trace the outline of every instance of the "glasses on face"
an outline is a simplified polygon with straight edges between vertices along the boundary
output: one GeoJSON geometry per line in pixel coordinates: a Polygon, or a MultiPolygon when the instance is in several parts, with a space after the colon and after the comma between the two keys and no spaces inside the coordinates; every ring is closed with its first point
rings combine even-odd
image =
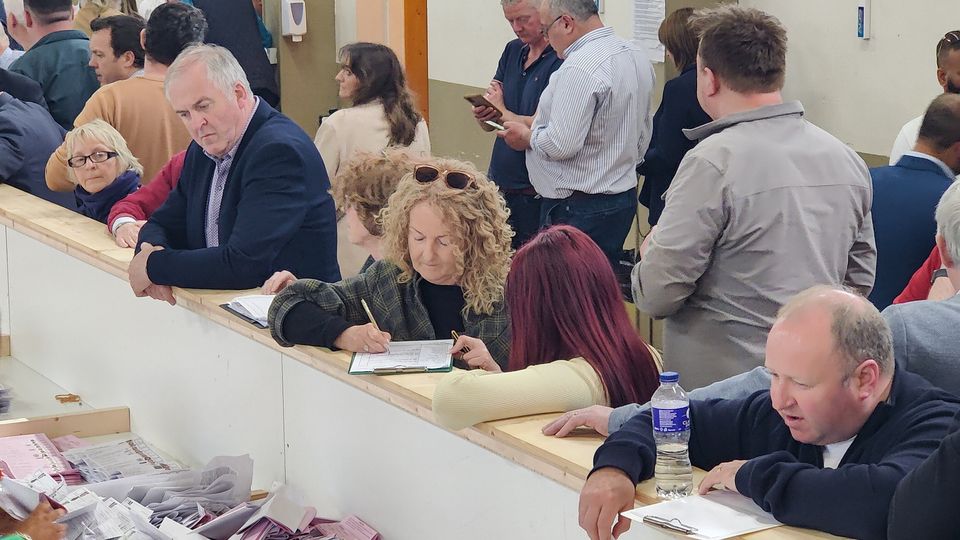
{"type": "Polygon", "coordinates": [[[945,34],[938,44],[937,49],[937,53],[938,57],[943,47],[944,47],[960,43],[960,30],[956,31],[952,31],[945,34]]]}
{"type": "Polygon", "coordinates": [[[106,151],[98,151],[86,156],[78,155],[71,157],[68,161],[68,165],[73,168],[79,168],[84,166],[88,160],[94,163],[101,163],[118,156],[118,152],[106,151]]]}
{"type": "Polygon", "coordinates": [[[468,187],[477,188],[475,178],[470,174],[466,172],[453,170],[452,171],[442,170],[430,165],[418,165],[414,170],[414,178],[421,183],[431,183],[443,177],[447,186],[451,188],[463,190],[468,187]]]}
{"type": "Polygon", "coordinates": [[[556,18],[548,25],[542,28],[541,32],[544,37],[547,37],[548,33],[554,24],[558,21],[563,17],[563,14],[562,14],[556,18]]]}

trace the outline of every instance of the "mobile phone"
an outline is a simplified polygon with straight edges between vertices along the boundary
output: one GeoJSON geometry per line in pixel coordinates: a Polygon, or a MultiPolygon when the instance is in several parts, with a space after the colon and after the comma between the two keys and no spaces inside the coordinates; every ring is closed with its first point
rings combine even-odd
{"type": "Polygon", "coordinates": [[[465,95],[464,98],[466,100],[476,107],[490,107],[499,110],[483,96],[478,94],[473,95],[465,95]]]}
{"type": "Polygon", "coordinates": [[[497,130],[503,131],[507,129],[502,125],[496,122],[488,120],[488,121],[483,122],[493,128],[497,130]]]}

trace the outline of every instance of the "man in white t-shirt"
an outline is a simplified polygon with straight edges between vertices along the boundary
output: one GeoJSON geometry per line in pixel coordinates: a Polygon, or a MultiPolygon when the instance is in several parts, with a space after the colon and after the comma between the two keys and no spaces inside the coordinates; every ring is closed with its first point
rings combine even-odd
{"type": "MultiPolygon", "coordinates": [[[[944,93],[960,94],[960,30],[954,30],[945,34],[938,43],[936,56],[937,62],[937,76],[938,82],[943,89],[944,93]]],[[[890,153],[889,165],[895,165],[906,152],[913,150],[916,143],[923,116],[922,114],[906,123],[901,129],[896,138],[890,153]]]]}

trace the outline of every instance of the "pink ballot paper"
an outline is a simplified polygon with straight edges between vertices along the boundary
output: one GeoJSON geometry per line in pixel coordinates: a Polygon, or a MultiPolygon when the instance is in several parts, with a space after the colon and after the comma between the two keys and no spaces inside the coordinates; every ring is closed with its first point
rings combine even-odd
{"type": "Polygon", "coordinates": [[[42,471],[56,479],[62,479],[67,483],[73,485],[82,483],[82,478],[78,470],[73,468],[47,436],[43,434],[33,434],[0,438],[0,467],[5,475],[15,479],[25,479],[37,471],[42,471]]]}

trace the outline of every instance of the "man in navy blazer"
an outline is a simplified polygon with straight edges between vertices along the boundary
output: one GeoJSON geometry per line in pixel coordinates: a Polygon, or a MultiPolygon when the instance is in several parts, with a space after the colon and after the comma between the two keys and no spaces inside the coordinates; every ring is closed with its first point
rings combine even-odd
{"type": "Polygon", "coordinates": [[[140,231],[138,252],[129,266],[129,279],[135,294],[174,302],[169,286],[220,289],[244,289],[260,286],[274,271],[288,269],[297,275],[331,282],[341,279],[336,254],[336,222],[334,204],[328,193],[330,186],[321,157],[310,138],[297,125],[252,94],[244,72],[230,52],[219,46],[201,45],[186,49],[169,68],[165,84],[166,96],[194,139],[187,152],[180,182],[140,231]]]}
{"type": "Polygon", "coordinates": [[[44,181],[44,167],[49,156],[63,141],[65,132],[53,119],[45,108],[35,103],[21,101],[12,95],[0,90],[0,183],[7,184],[69,209],[76,211],[77,207],[74,192],[60,193],[51,191],[44,181]]]}
{"type": "Polygon", "coordinates": [[[923,264],[933,247],[937,230],[934,215],[938,201],[960,172],[960,95],[944,94],[934,99],[924,115],[918,140],[913,151],[907,152],[895,165],[871,169],[874,194],[872,212],[878,257],[875,283],[869,299],[879,310],[886,308],[903,289],[915,271],[923,264]]]}

